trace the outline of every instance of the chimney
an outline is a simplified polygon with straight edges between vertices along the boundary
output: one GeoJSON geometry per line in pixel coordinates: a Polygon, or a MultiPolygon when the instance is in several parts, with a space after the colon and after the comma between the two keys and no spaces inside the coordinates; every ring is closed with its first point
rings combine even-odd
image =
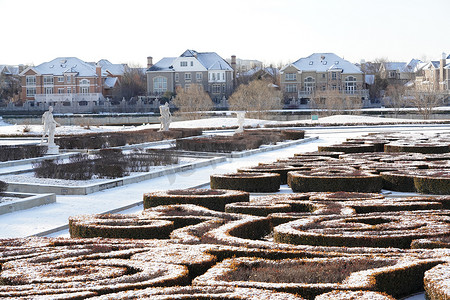
{"type": "Polygon", "coordinates": [[[231,57],[231,67],[232,67],[235,72],[236,70],[236,57],[237,56],[233,55],[231,57]]]}
{"type": "Polygon", "coordinates": [[[237,83],[236,78],[237,69],[236,68],[236,57],[237,56],[233,55],[231,57],[231,66],[233,70],[233,76],[232,80],[233,84],[233,89],[235,88],[237,83]]]}
{"type": "Polygon", "coordinates": [[[147,58],[147,68],[151,68],[153,65],[152,58],[153,57],[149,56],[147,58]]]}
{"type": "Polygon", "coordinates": [[[102,75],[102,69],[101,65],[97,63],[96,66],[97,83],[96,92],[98,93],[102,93],[103,95],[102,75]]]}
{"type": "Polygon", "coordinates": [[[444,68],[446,64],[446,54],[444,53],[442,53],[442,56],[440,61],[439,78],[440,89],[445,89],[445,87],[444,83],[446,79],[445,73],[445,69],[444,68]]]}

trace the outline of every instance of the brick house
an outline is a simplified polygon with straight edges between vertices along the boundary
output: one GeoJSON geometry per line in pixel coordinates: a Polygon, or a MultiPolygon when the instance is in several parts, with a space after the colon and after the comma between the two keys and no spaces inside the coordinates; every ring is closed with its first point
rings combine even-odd
{"type": "Polygon", "coordinates": [[[25,101],[34,101],[35,106],[42,106],[45,108],[51,105],[58,111],[58,107],[64,107],[64,111],[70,111],[71,106],[77,112],[76,106],[96,106],[107,97],[111,95],[112,90],[120,79],[123,74],[125,66],[121,64],[113,64],[106,60],[100,60],[98,63],[86,62],[74,57],[59,57],[51,61],[43,63],[37,66],[28,67],[20,73],[22,86],[21,99],[25,101]]]}
{"type": "Polygon", "coordinates": [[[165,94],[166,92],[175,93],[178,87],[186,88],[193,84],[201,85],[215,103],[219,102],[224,98],[228,98],[234,90],[235,71],[232,67],[236,61],[234,55],[231,65],[214,52],[197,52],[193,50],[187,50],[178,57],[166,57],[162,59],[155,64],[152,63],[152,57],[148,57],[147,82],[147,87],[148,95],[157,97],[165,94]]]}
{"type": "Polygon", "coordinates": [[[364,74],[358,66],[340,57],[333,53],[315,53],[307,57],[302,58],[292,63],[287,65],[280,70],[280,86],[286,101],[291,100],[291,102],[299,102],[299,104],[308,106],[317,91],[329,91],[336,90],[350,97],[359,98],[363,101],[368,99],[368,90],[364,89],[365,85],[365,81],[364,74]]]}
{"type": "Polygon", "coordinates": [[[425,90],[439,90],[448,93],[450,89],[450,64],[446,60],[450,60],[450,56],[443,53],[441,59],[438,61],[431,61],[423,65],[423,67],[418,70],[415,81],[415,84],[418,89],[425,90]]]}

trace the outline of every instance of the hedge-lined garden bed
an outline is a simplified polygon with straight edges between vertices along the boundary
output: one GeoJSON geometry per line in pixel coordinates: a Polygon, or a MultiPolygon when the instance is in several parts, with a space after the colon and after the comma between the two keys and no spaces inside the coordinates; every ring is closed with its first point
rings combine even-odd
{"type": "Polygon", "coordinates": [[[262,145],[274,144],[281,141],[303,139],[305,132],[301,130],[246,130],[242,133],[236,133],[231,136],[222,136],[204,137],[184,139],[176,139],[176,147],[178,150],[229,153],[235,151],[240,151],[259,148],[262,145]]]}
{"type": "Polygon", "coordinates": [[[47,146],[35,145],[0,145],[0,162],[8,161],[25,159],[29,158],[42,157],[47,151],[47,146]]]}
{"type": "Polygon", "coordinates": [[[179,129],[172,129],[169,131],[160,131],[153,129],[137,130],[131,131],[111,132],[91,133],[75,136],[71,135],[56,137],[55,142],[62,149],[99,149],[122,146],[149,142],[160,141],[166,139],[174,139],[202,135],[202,129],[183,128],[185,129],[179,129]]]}
{"type": "Polygon", "coordinates": [[[281,181],[280,174],[276,173],[245,172],[237,172],[239,173],[215,174],[210,176],[210,184],[211,188],[216,189],[241,190],[241,191],[262,193],[277,192],[280,188],[281,181]]]}

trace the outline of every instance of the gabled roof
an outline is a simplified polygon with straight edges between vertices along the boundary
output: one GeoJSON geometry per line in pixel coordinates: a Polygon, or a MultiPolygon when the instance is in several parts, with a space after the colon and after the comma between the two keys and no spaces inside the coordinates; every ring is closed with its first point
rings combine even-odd
{"type": "Polygon", "coordinates": [[[61,77],[65,73],[76,73],[80,76],[87,77],[96,77],[95,65],[90,64],[83,61],[75,57],[59,57],[49,62],[45,62],[33,68],[37,73],[44,75],[52,75],[56,76],[61,75],[61,77]]]}
{"type": "Polygon", "coordinates": [[[431,63],[430,61],[431,65],[435,68],[439,68],[440,65],[440,61],[431,61],[431,63]]]}
{"type": "Polygon", "coordinates": [[[148,71],[173,71],[173,67],[172,65],[173,61],[177,58],[173,57],[167,57],[163,58],[147,70],[148,71]]]}
{"type": "Polygon", "coordinates": [[[406,72],[414,72],[418,71],[421,65],[422,61],[418,59],[411,59],[411,60],[405,67],[403,71],[406,72]]]}
{"type": "Polygon", "coordinates": [[[352,63],[340,57],[333,53],[315,53],[305,58],[302,58],[298,60],[291,64],[299,70],[304,71],[326,72],[332,70],[340,70],[344,73],[362,73],[359,67],[352,63]]]}
{"type": "MultiPolygon", "coordinates": [[[[233,69],[231,67],[224,59],[214,52],[198,52],[194,50],[187,50],[179,57],[193,57],[197,59],[207,70],[228,70],[232,71],[233,69]]],[[[176,57],[165,57],[152,66],[146,71],[174,71],[173,67],[173,63],[176,57]]]]}
{"type": "Polygon", "coordinates": [[[108,77],[107,79],[106,77],[104,84],[105,88],[114,88],[114,87],[116,84],[118,80],[118,78],[116,77],[108,77]]]}
{"type": "Polygon", "coordinates": [[[0,65],[0,73],[3,73],[9,75],[18,75],[19,73],[19,68],[18,66],[4,65],[0,65]]]}
{"type": "Polygon", "coordinates": [[[102,68],[102,75],[104,76],[108,76],[106,75],[110,74],[114,76],[120,76],[124,74],[125,70],[125,65],[123,64],[114,64],[105,59],[101,59],[103,60],[98,61],[98,63],[102,68]]]}
{"type": "Polygon", "coordinates": [[[405,69],[407,65],[407,63],[405,62],[386,62],[383,64],[386,71],[396,71],[403,72],[405,69]]]}

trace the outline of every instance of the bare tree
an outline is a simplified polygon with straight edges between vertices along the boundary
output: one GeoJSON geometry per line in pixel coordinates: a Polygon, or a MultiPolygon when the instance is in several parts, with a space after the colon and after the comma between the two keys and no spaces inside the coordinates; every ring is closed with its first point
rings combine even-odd
{"type": "Polygon", "coordinates": [[[429,119],[434,108],[442,104],[443,104],[444,95],[430,85],[426,89],[421,89],[417,88],[412,91],[411,96],[411,101],[416,109],[417,108],[419,114],[421,114],[424,119],[429,119]]]}
{"type": "Polygon", "coordinates": [[[230,110],[243,111],[248,111],[247,115],[251,117],[263,118],[268,110],[281,109],[282,107],[282,103],[281,99],[282,95],[280,91],[275,87],[273,83],[265,80],[253,80],[248,84],[244,84],[239,86],[234,93],[230,96],[229,101],[230,110]]]}
{"type": "Polygon", "coordinates": [[[123,97],[127,100],[137,96],[142,96],[146,94],[147,81],[144,69],[138,66],[126,66],[123,75],[120,80],[117,87],[114,88],[113,95],[114,100],[121,100],[123,97]]]}
{"type": "Polygon", "coordinates": [[[406,93],[406,88],[404,85],[400,84],[392,84],[387,87],[385,95],[384,102],[385,105],[393,108],[394,110],[395,117],[397,117],[401,109],[405,108],[408,104],[410,101],[407,96],[406,93]]]}
{"type": "Polygon", "coordinates": [[[178,87],[176,96],[173,101],[173,103],[178,109],[177,114],[184,113],[184,117],[194,119],[200,118],[202,116],[202,112],[211,110],[214,106],[212,101],[209,95],[204,91],[202,86],[197,84],[193,84],[183,89],[182,87],[178,87]]]}
{"type": "Polygon", "coordinates": [[[312,99],[312,107],[316,109],[318,114],[324,116],[334,115],[341,114],[359,114],[362,107],[362,103],[359,97],[348,95],[342,92],[337,89],[329,89],[322,91],[316,91],[312,99]]]}

